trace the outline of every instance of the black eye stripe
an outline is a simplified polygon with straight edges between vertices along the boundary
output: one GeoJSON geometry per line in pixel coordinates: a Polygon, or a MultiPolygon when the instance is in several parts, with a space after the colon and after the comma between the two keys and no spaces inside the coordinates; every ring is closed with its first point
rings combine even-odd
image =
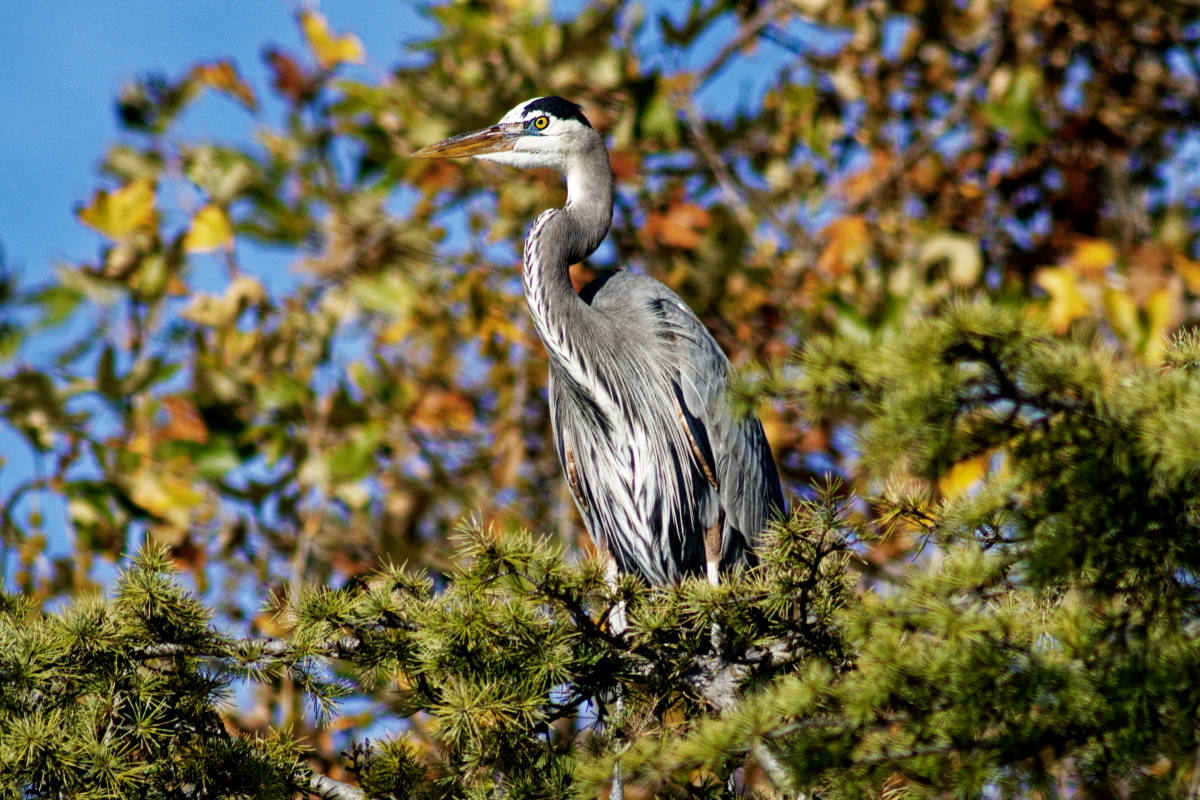
{"type": "Polygon", "coordinates": [[[522,110],[526,114],[541,112],[562,119],[573,119],[587,127],[592,127],[583,115],[579,105],[555,96],[537,98],[526,104],[522,110]]]}

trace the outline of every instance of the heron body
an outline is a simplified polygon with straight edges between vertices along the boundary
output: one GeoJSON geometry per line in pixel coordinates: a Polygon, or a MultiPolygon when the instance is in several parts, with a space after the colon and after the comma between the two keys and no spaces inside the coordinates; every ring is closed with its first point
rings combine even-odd
{"type": "Polygon", "coordinates": [[[546,210],[534,221],[524,245],[523,284],[529,311],[549,358],[549,402],[557,452],[570,490],[596,547],[619,573],[638,573],[652,583],[673,583],[688,575],[705,575],[714,583],[722,570],[752,562],[755,541],[771,516],[782,513],[785,503],[770,449],[757,417],[735,414],[727,402],[731,365],[707,329],[674,291],[653,278],[621,269],[601,275],[577,294],[570,281],[569,266],[586,258],[600,245],[611,224],[614,186],[606,146],[575,104],[556,97],[530,99],[511,110],[494,126],[439,142],[413,154],[420,157],[471,156],[511,166],[556,168],[567,180],[567,202],[563,208],[546,210]]]}

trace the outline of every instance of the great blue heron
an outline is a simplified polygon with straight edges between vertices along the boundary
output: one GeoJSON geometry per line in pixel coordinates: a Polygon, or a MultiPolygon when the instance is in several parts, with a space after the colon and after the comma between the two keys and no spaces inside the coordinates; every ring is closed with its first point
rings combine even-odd
{"type": "Polygon", "coordinates": [[[546,210],[536,218],[525,242],[523,284],[529,311],[549,357],[549,403],[558,456],[572,494],[593,541],[613,572],[640,574],[651,583],[675,582],[687,575],[705,575],[714,584],[723,569],[753,562],[754,542],[771,515],[782,513],[785,504],[769,445],[756,416],[734,414],[728,403],[730,363],[706,328],[675,292],[653,278],[621,269],[601,275],[576,294],[569,279],[569,266],[592,254],[610,230],[615,186],[605,144],[575,104],[558,97],[538,97],[519,104],[493,126],[447,139],[413,153],[420,158],[472,157],[514,167],[555,169],[567,179],[567,202],[563,208],[546,210]]]}

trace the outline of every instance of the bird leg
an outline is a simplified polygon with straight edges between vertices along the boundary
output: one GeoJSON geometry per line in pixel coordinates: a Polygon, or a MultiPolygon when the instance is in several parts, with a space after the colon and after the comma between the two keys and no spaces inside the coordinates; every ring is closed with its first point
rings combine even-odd
{"type": "Polygon", "coordinates": [[[706,561],[706,571],[708,582],[714,586],[720,584],[719,572],[723,551],[722,543],[723,521],[723,515],[704,532],[704,545],[706,561]]]}
{"type": "MultiPolygon", "coordinates": [[[[722,540],[723,525],[723,513],[715,523],[706,530],[704,536],[704,543],[706,562],[706,574],[708,582],[714,587],[720,584],[720,566],[723,553],[722,540]]],[[[714,654],[719,657],[723,649],[723,636],[719,623],[713,621],[711,629],[710,638],[714,654]]]]}

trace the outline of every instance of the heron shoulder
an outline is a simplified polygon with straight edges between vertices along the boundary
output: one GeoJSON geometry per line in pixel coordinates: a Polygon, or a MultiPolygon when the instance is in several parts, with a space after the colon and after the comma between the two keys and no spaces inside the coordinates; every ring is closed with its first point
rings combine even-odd
{"type": "Polygon", "coordinates": [[[669,304],[699,324],[699,320],[683,300],[669,287],[651,276],[621,268],[600,275],[580,290],[580,298],[597,309],[608,313],[626,311],[641,313],[647,311],[656,312],[665,304],[669,304]]]}

